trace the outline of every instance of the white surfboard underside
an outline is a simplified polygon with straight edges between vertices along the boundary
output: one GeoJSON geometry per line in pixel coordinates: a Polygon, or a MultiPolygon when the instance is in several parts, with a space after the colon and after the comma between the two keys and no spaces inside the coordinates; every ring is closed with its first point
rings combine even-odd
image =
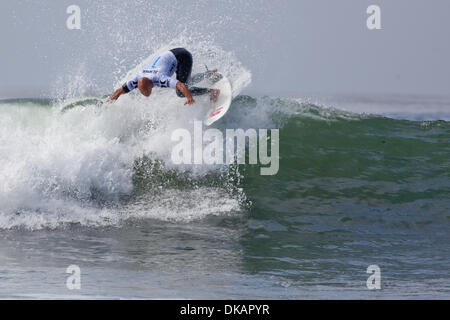
{"type": "Polygon", "coordinates": [[[223,78],[212,86],[211,87],[215,89],[219,89],[220,93],[219,97],[216,103],[213,104],[211,103],[212,106],[208,109],[204,121],[205,126],[209,126],[224,116],[228,110],[230,106],[232,98],[232,92],[231,85],[228,79],[224,75],[223,78]]]}

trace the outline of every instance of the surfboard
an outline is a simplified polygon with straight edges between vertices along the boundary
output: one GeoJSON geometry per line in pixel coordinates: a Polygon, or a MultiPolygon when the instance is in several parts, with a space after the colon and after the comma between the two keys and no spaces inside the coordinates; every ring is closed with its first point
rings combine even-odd
{"type": "Polygon", "coordinates": [[[232,90],[230,81],[224,76],[216,72],[215,77],[221,80],[215,81],[215,83],[213,79],[213,85],[209,88],[220,89],[220,94],[218,100],[214,103],[210,103],[210,107],[208,109],[205,117],[203,122],[207,126],[209,126],[224,116],[227,112],[231,104],[232,98],[232,90]]]}

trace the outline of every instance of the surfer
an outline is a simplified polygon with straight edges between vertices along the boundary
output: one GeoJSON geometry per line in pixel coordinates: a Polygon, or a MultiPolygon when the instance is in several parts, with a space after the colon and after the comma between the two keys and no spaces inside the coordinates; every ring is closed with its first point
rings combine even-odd
{"type": "Polygon", "coordinates": [[[185,105],[191,105],[196,102],[192,97],[210,93],[210,98],[212,102],[216,102],[221,90],[214,89],[195,87],[191,85],[201,81],[206,77],[210,77],[217,72],[217,69],[198,74],[191,77],[193,62],[192,54],[184,48],[176,48],[165,52],[151,60],[137,76],[123,84],[123,86],[119,88],[108,98],[107,102],[117,100],[120,96],[138,88],[143,95],[147,97],[151,95],[153,87],[170,88],[175,89],[178,96],[187,98],[185,105]],[[176,79],[170,77],[176,72],[176,79]]]}

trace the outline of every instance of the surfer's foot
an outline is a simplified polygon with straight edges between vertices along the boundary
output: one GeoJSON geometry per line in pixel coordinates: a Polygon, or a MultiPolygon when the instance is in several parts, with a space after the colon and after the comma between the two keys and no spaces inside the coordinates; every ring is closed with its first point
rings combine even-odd
{"type": "Polygon", "coordinates": [[[218,89],[209,89],[210,95],[210,101],[214,103],[217,102],[218,98],[220,94],[220,90],[218,89]]]}
{"type": "Polygon", "coordinates": [[[206,78],[211,79],[217,76],[217,71],[219,70],[215,69],[210,70],[206,71],[205,76],[206,74],[206,78]]]}
{"type": "Polygon", "coordinates": [[[216,72],[219,70],[215,69],[211,69],[213,70],[208,70],[206,76],[212,83],[215,83],[221,80],[223,77],[220,73],[216,72]]]}

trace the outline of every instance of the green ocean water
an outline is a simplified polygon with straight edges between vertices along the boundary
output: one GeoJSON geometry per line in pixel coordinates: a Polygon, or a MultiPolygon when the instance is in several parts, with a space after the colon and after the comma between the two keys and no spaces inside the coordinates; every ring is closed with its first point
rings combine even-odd
{"type": "Polygon", "coordinates": [[[311,106],[307,116],[300,114],[287,118],[280,131],[280,173],[269,178],[258,175],[255,171],[249,172],[244,183],[246,194],[254,201],[249,216],[249,231],[244,240],[248,248],[248,260],[255,272],[288,273],[293,282],[314,283],[316,276],[322,278],[323,284],[329,281],[337,283],[344,288],[353,275],[360,274],[362,269],[370,264],[385,266],[392,287],[396,281],[405,283],[443,281],[448,287],[450,187],[450,124],[444,121],[417,121],[399,120],[378,116],[365,116],[351,117],[333,114],[318,118],[310,116],[321,113],[315,106],[311,106]]]}

